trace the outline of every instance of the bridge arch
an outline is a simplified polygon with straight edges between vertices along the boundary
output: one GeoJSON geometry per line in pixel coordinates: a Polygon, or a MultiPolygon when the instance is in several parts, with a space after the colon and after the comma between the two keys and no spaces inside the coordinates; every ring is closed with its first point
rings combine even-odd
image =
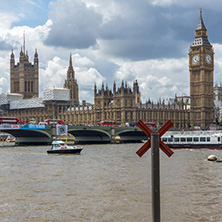
{"type": "Polygon", "coordinates": [[[99,129],[86,128],[84,129],[70,129],[69,128],[68,133],[72,134],[75,138],[75,142],[78,143],[110,143],[111,139],[111,135],[106,131],[99,129]]]}
{"type": "Polygon", "coordinates": [[[136,128],[125,128],[124,130],[118,131],[116,132],[115,136],[119,136],[120,137],[120,141],[123,142],[141,142],[143,140],[147,140],[148,138],[140,129],[136,128]]]}
{"type": "Polygon", "coordinates": [[[42,130],[38,130],[14,129],[4,129],[0,131],[3,132],[5,132],[10,134],[16,137],[16,144],[21,145],[29,145],[36,144],[34,145],[43,144],[50,144],[51,142],[51,135],[46,131],[42,130]]]}

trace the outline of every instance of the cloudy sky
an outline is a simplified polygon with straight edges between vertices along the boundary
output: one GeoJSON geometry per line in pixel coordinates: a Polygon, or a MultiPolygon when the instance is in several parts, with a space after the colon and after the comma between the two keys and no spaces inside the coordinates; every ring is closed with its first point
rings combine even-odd
{"type": "Polygon", "coordinates": [[[19,58],[19,53],[23,44],[23,32],[25,32],[25,47],[28,52],[29,59],[33,62],[35,48],[38,52],[40,68],[40,93],[45,88],[50,86],[63,87],[66,77],[71,53],[79,89],[80,99],[89,102],[93,102],[93,95],[94,83],[100,88],[103,81],[111,90],[115,79],[118,88],[122,81],[126,82],[130,87],[137,78],[144,103],[149,98],[154,101],[165,98],[184,94],[189,95],[189,77],[188,56],[189,48],[194,39],[195,29],[198,23],[201,6],[203,10],[203,19],[208,31],[208,38],[214,48],[215,56],[215,67],[214,78],[215,82],[222,82],[222,27],[221,23],[222,1],[218,0],[205,1],[201,0],[107,0],[6,0],[0,0],[0,56],[0,93],[10,91],[10,55],[13,48],[16,64],[19,58]]]}

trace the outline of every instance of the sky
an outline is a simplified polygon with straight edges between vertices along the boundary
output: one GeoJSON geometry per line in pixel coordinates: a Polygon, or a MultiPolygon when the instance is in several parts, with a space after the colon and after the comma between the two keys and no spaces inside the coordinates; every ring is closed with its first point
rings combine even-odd
{"type": "Polygon", "coordinates": [[[122,81],[126,82],[128,87],[132,87],[134,81],[138,80],[143,104],[149,99],[154,102],[168,98],[190,94],[189,83],[189,60],[188,55],[190,46],[194,40],[195,30],[199,20],[200,8],[202,8],[203,20],[208,32],[208,39],[213,46],[215,55],[214,84],[222,82],[222,27],[221,23],[222,1],[218,0],[205,1],[201,0],[111,0],[10,0],[0,0],[0,57],[0,93],[10,93],[10,54],[13,49],[16,63],[19,59],[19,54],[23,45],[23,33],[25,33],[25,48],[28,52],[29,60],[33,63],[35,48],[39,56],[39,84],[40,98],[44,88],[53,87],[62,88],[67,77],[70,55],[72,55],[72,62],[79,88],[79,99],[91,103],[94,99],[94,84],[99,90],[103,83],[112,89],[114,81],[119,88],[122,81]]]}

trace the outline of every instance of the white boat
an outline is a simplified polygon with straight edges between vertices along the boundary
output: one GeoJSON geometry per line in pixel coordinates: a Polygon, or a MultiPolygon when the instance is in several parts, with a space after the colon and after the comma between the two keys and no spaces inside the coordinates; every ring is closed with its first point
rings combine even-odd
{"type": "Polygon", "coordinates": [[[174,131],[169,131],[163,135],[161,139],[163,142],[171,148],[188,148],[195,149],[199,148],[199,149],[203,148],[214,149],[222,149],[222,131],[186,131],[182,132],[174,131]]]}
{"type": "Polygon", "coordinates": [[[52,143],[51,149],[46,151],[48,152],[46,153],[53,154],[80,154],[80,153],[82,150],[82,148],[78,148],[77,146],[70,146],[66,144],[66,143],[61,140],[54,140],[52,143]]]}
{"type": "Polygon", "coordinates": [[[11,143],[11,142],[15,143],[16,141],[14,137],[10,136],[8,136],[5,141],[7,143],[11,143]]]}

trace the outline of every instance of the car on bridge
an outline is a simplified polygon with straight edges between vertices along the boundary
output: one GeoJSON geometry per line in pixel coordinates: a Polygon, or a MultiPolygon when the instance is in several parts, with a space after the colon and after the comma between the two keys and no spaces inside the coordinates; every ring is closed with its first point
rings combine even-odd
{"type": "Polygon", "coordinates": [[[44,122],[46,122],[48,124],[57,124],[62,125],[65,123],[60,119],[45,119],[44,122]]]}

